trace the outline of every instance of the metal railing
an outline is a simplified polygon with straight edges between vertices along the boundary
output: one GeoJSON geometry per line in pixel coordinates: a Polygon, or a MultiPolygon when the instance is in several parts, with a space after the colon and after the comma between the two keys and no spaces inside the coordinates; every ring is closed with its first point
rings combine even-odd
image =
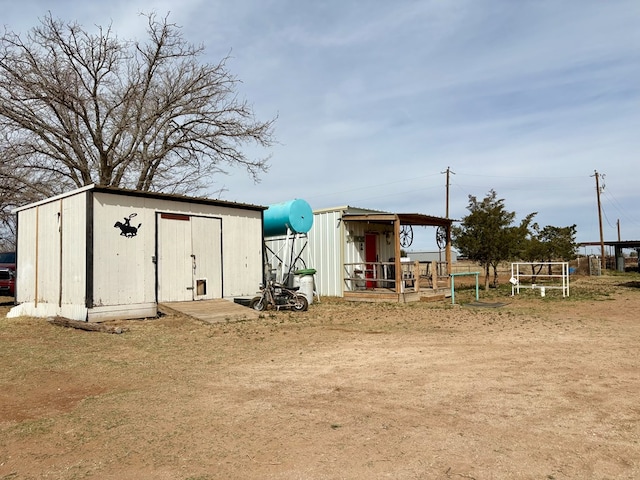
{"type": "Polygon", "coordinates": [[[396,262],[357,262],[357,263],[344,263],[344,280],[347,291],[354,291],[372,289],[391,289],[396,291],[403,292],[405,288],[410,288],[419,291],[420,266],[419,262],[402,262],[400,265],[401,271],[400,280],[401,284],[398,287],[395,272],[396,262]]]}

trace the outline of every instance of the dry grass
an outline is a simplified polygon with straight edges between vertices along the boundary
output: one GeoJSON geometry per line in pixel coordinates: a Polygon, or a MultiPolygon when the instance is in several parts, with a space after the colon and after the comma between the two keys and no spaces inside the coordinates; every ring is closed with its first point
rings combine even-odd
{"type": "MultiPolygon", "coordinates": [[[[500,301],[508,305],[495,309],[475,309],[441,303],[389,304],[355,304],[329,298],[313,304],[308,312],[270,312],[258,320],[212,325],[171,314],[157,319],[121,322],[127,333],[117,335],[61,328],[35,318],[0,319],[0,479],[99,479],[337,478],[639,478],[640,411],[636,400],[640,392],[638,344],[640,337],[640,277],[632,274],[575,280],[568,300],[552,292],[543,299],[529,291],[515,298],[507,286],[481,293],[482,301],[500,301]]],[[[455,296],[461,299],[474,292],[462,288],[455,296]]]]}

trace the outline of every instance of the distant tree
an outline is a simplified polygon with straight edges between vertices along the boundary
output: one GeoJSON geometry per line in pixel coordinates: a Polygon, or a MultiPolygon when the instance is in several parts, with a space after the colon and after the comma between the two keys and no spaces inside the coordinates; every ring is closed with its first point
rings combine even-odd
{"type": "MultiPolygon", "coordinates": [[[[3,169],[1,182],[11,195],[14,186],[39,184],[32,191],[44,195],[93,183],[145,191],[192,194],[210,186],[213,179],[233,167],[244,168],[255,181],[268,169],[268,158],[248,159],[241,149],[249,143],[265,147],[272,145],[273,120],[257,121],[249,104],[238,98],[236,88],[239,82],[226,68],[226,58],[214,65],[198,62],[204,50],[186,42],[178,26],[154,14],[146,15],[148,37],[145,42],[120,40],[109,28],[100,27],[94,35],[77,24],[54,20],[49,13],[26,37],[6,30],[0,37],[0,156],[11,169],[3,169]]],[[[14,204],[21,200],[17,195],[14,204]]]]}
{"type": "MultiPolygon", "coordinates": [[[[542,263],[535,265],[533,264],[538,262],[568,261],[575,258],[578,247],[575,239],[577,231],[576,224],[565,227],[546,226],[541,228],[535,223],[532,228],[529,236],[524,243],[523,248],[520,253],[521,260],[532,263],[532,269],[533,281],[535,281],[535,275],[538,275],[544,266],[542,263]]],[[[551,265],[548,265],[548,273],[551,274],[551,265]]]]}
{"type": "Polygon", "coordinates": [[[529,227],[532,220],[536,213],[530,213],[517,225],[510,225],[502,230],[499,241],[499,255],[490,263],[493,270],[493,279],[492,286],[498,287],[498,268],[499,264],[508,261],[512,261],[518,259],[523,243],[527,237],[529,231],[529,227]]]}
{"type": "Polygon", "coordinates": [[[493,266],[494,280],[494,285],[497,285],[497,267],[499,263],[514,258],[520,248],[528,230],[528,226],[535,213],[530,214],[517,226],[512,225],[515,218],[515,212],[510,212],[505,209],[504,199],[498,199],[495,191],[491,190],[481,202],[474,196],[470,195],[467,208],[470,213],[462,219],[461,225],[452,227],[452,243],[461,254],[480,264],[485,271],[485,289],[489,289],[490,283],[490,270],[493,266]]]}
{"type": "Polygon", "coordinates": [[[519,259],[525,262],[531,262],[532,283],[533,281],[535,284],[536,277],[542,269],[543,265],[541,264],[535,264],[535,262],[540,262],[542,258],[545,258],[547,253],[547,246],[541,241],[536,232],[538,228],[538,225],[533,225],[533,230],[522,243],[522,247],[519,254],[519,259]]]}
{"type": "Polygon", "coordinates": [[[546,261],[567,261],[575,259],[577,255],[578,245],[576,241],[577,227],[575,224],[565,227],[545,226],[540,232],[539,238],[548,245],[546,261]]]}

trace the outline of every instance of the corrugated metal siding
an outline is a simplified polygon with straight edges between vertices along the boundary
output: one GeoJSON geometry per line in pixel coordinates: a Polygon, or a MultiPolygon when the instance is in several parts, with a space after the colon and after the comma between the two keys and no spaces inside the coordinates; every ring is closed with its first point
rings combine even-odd
{"type": "MultiPolygon", "coordinates": [[[[267,248],[266,256],[267,266],[267,272],[277,276],[280,260],[289,259],[293,253],[294,258],[300,253],[305,267],[315,269],[315,290],[322,296],[343,296],[342,286],[343,226],[341,220],[342,210],[324,210],[319,212],[314,212],[314,218],[313,225],[305,237],[299,236],[294,239],[289,238],[288,245],[286,237],[268,237],[265,241],[267,248]]],[[[302,265],[296,264],[296,268],[302,265]]]]}
{"type": "Polygon", "coordinates": [[[36,277],[36,302],[46,301],[58,303],[60,291],[60,253],[61,243],[59,210],[60,202],[54,202],[37,207],[38,210],[37,215],[38,221],[37,228],[36,249],[37,255],[36,262],[37,266],[36,277]]]}
{"type": "MultiPolygon", "coordinates": [[[[345,280],[353,270],[352,266],[345,267],[345,264],[359,264],[361,270],[364,270],[365,262],[364,242],[359,237],[363,239],[367,232],[376,232],[378,261],[384,262],[395,256],[393,226],[356,222],[346,223],[341,220],[345,211],[352,213],[378,213],[380,212],[364,209],[356,209],[347,206],[330,209],[316,210],[312,227],[307,235],[307,239],[297,238],[293,247],[295,256],[307,242],[301,256],[307,268],[314,268],[317,272],[315,276],[315,289],[322,296],[343,296],[345,289],[352,287],[345,280]]],[[[284,237],[266,238],[266,245],[281,258],[290,255],[291,245],[285,246],[286,241],[284,237]]],[[[275,270],[279,260],[267,250],[267,269],[275,270]]]]}
{"type": "Polygon", "coordinates": [[[344,250],[343,235],[342,211],[328,211],[314,214],[314,223],[309,233],[309,258],[306,265],[317,270],[315,278],[316,283],[315,287],[317,292],[322,296],[336,296],[341,297],[343,293],[343,276],[342,269],[344,250]]]}
{"type": "Polygon", "coordinates": [[[223,209],[218,212],[223,217],[222,233],[224,297],[246,296],[255,294],[262,280],[262,254],[263,250],[261,212],[227,209],[223,209]]]}
{"type": "Polygon", "coordinates": [[[86,286],[86,195],[80,194],[62,199],[62,243],[63,247],[62,258],[62,304],[76,304],[85,307],[86,286]]]}
{"type": "MultiPolygon", "coordinates": [[[[394,256],[393,225],[368,224],[363,222],[342,222],[343,209],[318,211],[314,213],[314,224],[309,233],[309,252],[305,258],[307,266],[317,270],[316,279],[316,289],[321,296],[343,296],[344,292],[352,287],[351,282],[345,281],[347,277],[352,276],[354,267],[348,264],[358,264],[361,270],[365,269],[364,237],[366,233],[376,233],[378,261],[385,262],[394,256]]],[[[353,209],[348,207],[351,214],[353,209]]],[[[369,211],[361,209],[364,213],[369,211]]]]}
{"type": "Polygon", "coordinates": [[[37,210],[34,208],[29,210],[18,212],[18,219],[19,231],[17,241],[17,269],[16,302],[20,303],[27,302],[33,302],[35,299],[35,288],[36,262],[35,251],[36,253],[36,222],[37,210]]]}
{"type": "Polygon", "coordinates": [[[75,304],[84,305],[85,281],[85,256],[77,253],[85,251],[85,198],[83,194],[79,194],[62,198],[46,203],[42,203],[30,209],[19,211],[18,260],[18,290],[16,298],[17,302],[47,302],[64,305],[75,304]]]}
{"type": "MultiPolygon", "coordinates": [[[[262,278],[262,207],[198,200],[193,203],[165,196],[126,195],[119,192],[88,188],[82,189],[19,209],[18,258],[18,280],[16,301],[35,311],[69,312],[68,306],[84,309],[86,303],[99,307],[153,305],[156,300],[156,212],[166,212],[205,218],[216,219],[218,239],[212,240],[217,270],[222,269],[223,279],[215,272],[217,279],[212,287],[218,296],[220,291],[226,297],[251,295],[255,293],[262,278]],[[135,235],[123,236],[116,222],[125,223],[126,218],[137,230],[135,235]],[[91,213],[92,244],[87,246],[87,217],[91,213]],[[91,211],[87,212],[88,199],[92,199],[91,211]],[[91,263],[87,265],[87,257],[92,254],[91,263]],[[93,275],[87,281],[87,270],[93,275]],[[223,251],[221,259],[220,243],[223,251]]],[[[196,228],[192,234],[198,235],[201,229],[196,228]]]]}
{"type": "MultiPolygon", "coordinates": [[[[308,244],[303,252],[302,257],[307,267],[316,269],[315,282],[316,291],[322,296],[343,296],[345,290],[350,287],[344,279],[352,274],[353,267],[344,265],[356,263],[364,270],[365,261],[364,242],[354,241],[357,237],[364,237],[365,233],[373,231],[377,232],[379,261],[386,261],[393,256],[394,249],[391,236],[388,243],[383,232],[387,230],[391,232],[392,226],[369,225],[364,223],[354,222],[347,225],[342,220],[344,208],[323,210],[314,212],[314,223],[308,234],[308,244]]],[[[269,239],[268,244],[271,249],[277,252],[284,251],[284,239],[269,239]]],[[[302,243],[305,239],[298,239],[297,242],[302,243]]]]}
{"type": "Polygon", "coordinates": [[[93,193],[93,306],[97,307],[155,302],[155,266],[154,262],[155,250],[155,213],[156,201],[148,201],[143,197],[125,197],[117,195],[101,193],[93,193]],[[130,226],[137,229],[135,236],[123,236],[116,222],[124,223],[132,215],[136,215],[129,219],[130,226]]]}
{"type": "Polygon", "coordinates": [[[118,304],[119,299],[125,299],[127,303],[143,303],[155,300],[155,265],[152,260],[155,255],[155,216],[157,212],[220,218],[222,231],[222,263],[223,285],[222,296],[227,297],[251,295],[255,293],[261,280],[262,248],[262,232],[261,211],[206,204],[192,204],[165,199],[123,196],[106,193],[96,193],[95,197],[98,204],[95,209],[94,229],[104,231],[105,239],[94,243],[94,291],[103,304],[118,304]],[[136,238],[127,238],[115,234],[113,224],[134,212],[138,213],[130,224],[141,225],[136,238]],[[132,278],[115,287],[108,278],[118,278],[124,271],[132,278]],[[111,273],[106,278],[96,270],[98,262],[111,273]],[[114,256],[118,259],[108,265],[102,265],[114,256]],[[132,296],[137,284],[136,298],[132,296]]]}

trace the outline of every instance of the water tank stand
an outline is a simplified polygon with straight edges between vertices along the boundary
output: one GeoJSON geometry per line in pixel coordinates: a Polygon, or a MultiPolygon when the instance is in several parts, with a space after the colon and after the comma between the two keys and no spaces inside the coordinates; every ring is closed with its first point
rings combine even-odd
{"type": "Polygon", "coordinates": [[[304,261],[302,258],[302,254],[308,244],[308,238],[306,233],[294,233],[288,227],[284,241],[278,250],[274,249],[269,246],[269,242],[282,242],[283,238],[281,237],[266,238],[264,244],[266,252],[272,256],[266,259],[267,265],[272,266],[276,259],[278,263],[275,280],[280,283],[286,283],[291,279],[294,271],[300,268],[300,266],[305,267],[304,261]]]}

